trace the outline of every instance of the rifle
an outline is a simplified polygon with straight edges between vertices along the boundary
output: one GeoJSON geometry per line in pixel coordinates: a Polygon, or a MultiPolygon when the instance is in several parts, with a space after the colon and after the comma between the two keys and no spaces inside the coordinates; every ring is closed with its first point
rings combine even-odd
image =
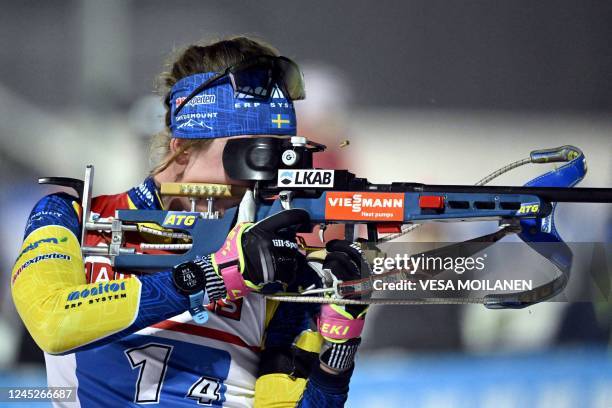
{"type": "MultiPolygon", "coordinates": [[[[313,169],[313,155],[326,149],[324,145],[297,136],[289,138],[264,137],[229,139],[223,153],[224,168],[231,179],[250,182],[257,207],[254,222],[286,209],[301,208],[310,214],[311,226],[320,225],[321,235],[329,224],[345,224],[346,240],[357,239],[355,225],[366,225],[368,241],[374,244],[385,242],[405,234],[426,222],[486,221],[497,220],[500,226],[497,231],[468,241],[425,252],[429,255],[465,255],[480,251],[508,235],[515,234],[553,264],[561,272],[556,278],[532,289],[516,293],[494,294],[472,299],[426,298],[410,300],[366,299],[362,298],[372,293],[373,275],[349,282],[341,282],[319,270],[324,287],[307,289],[295,294],[265,295],[275,300],[301,302],[363,304],[481,303],[490,308],[521,308],[550,298],[560,293],[569,279],[572,256],[571,251],[558,235],[554,225],[554,211],[557,202],[612,203],[612,188],[573,188],[586,174],[585,156],[580,149],[570,146],[531,151],[529,157],[507,165],[484,178],[474,185],[431,185],[403,182],[375,184],[346,170],[313,169]],[[543,175],[522,186],[484,186],[491,180],[513,169],[529,163],[565,163],[560,167],[543,175]],[[538,247],[537,242],[553,242],[558,244],[554,249],[538,247]],[[478,245],[466,250],[466,243],[478,245]]],[[[238,208],[227,209],[222,217],[214,209],[214,200],[221,197],[240,196],[245,190],[236,186],[193,183],[163,183],[160,194],[189,197],[192,203],[191,211],[118,210],[112,220],[96,219],[90,210],[94,168],[90,165],[86,169],[84,181],[57,177],[40,179],[38,183],[63,185],[75,189],[82,203],[84,221],[81,238],[84,244],[87,231],[105,231],[112,236],[109,247],[82,247],[83,256],[96,255],[109,257],[112,264],[121,270],[149,273],[219,250],[236,217],[238,208]],[[134,231],[175,239],[183,239],[184,243],[156,244],[140,243],[140,250],[163,250],[174,254],[140,254],[133,248],[124,247],[124,232],[134,231]],[[207,200],[207,211],[196,212],[197,200],[207,200]]],[[[400,271],[391,271],[375,277],[390,282],[410,278],[400,271]]],[[[429,278],[442,271],[435,271],[429,278]]]]}

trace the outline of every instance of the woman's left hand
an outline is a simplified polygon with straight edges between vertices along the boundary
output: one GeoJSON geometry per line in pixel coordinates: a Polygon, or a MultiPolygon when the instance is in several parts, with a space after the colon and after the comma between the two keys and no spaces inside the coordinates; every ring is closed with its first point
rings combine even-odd
{"type": "MultiPolygon", "coordinates": [[[[355,354],[360,343],[360,336],[364,326],[368,305],[348,305],[324,304],[321,308],[321,312],[317,322],[319,332],[325,340],[320,355],[320,359],[323,366],[337,372],[344,371],[352,367],[355,354]]],[[[359,279],[362,275],[371,273],[371,269],[364,256],[358,243],[341,240],[332,240],[326,244],[327,254],[323,262],[323,269],[327,269],[340,281],[359,279]]]]}

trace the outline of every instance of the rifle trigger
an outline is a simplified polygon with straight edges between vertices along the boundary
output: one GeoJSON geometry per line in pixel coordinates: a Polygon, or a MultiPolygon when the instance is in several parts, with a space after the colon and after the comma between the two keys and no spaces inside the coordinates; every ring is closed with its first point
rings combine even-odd
{"type": "Polygon", "coordinates": [[[327,226],[326,224],[320,224],[318,234],[319,240],[320,238],[321,243],[325,243],[325,237],[324,237],[327,226]]]}
{"type": "Polygon", "coordinates": [[[288,210],[291,209],[291,203],[294,193],[293,191],[282,191],[279,193],[279,197],[281,204],[281,205],[284,210],[288,210]]]}

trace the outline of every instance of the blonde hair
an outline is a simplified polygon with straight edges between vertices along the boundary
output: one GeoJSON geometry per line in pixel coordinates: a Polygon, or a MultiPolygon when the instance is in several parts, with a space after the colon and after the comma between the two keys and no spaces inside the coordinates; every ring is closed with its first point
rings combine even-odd
{"type": "Polygon", "coordinates": [[[195,150],[205,149],[212,143],[213,139],[192,139],[186,140],[173,154],[170,150],[171,135],[167,129],[152,136],[150,144],[149,153],[150,166],[152,169],[150,173],[152,175],[156,175],[163,171],[179,156],[190,149],[195,150]]]}
{"type": "Polygon", "coordinates": [[[168,125],[171,117],[170,91],[172,86],[182,78],[198,73],[209,72],[220,72],[231,66],[248,59],[263,55],[278,56],[279,52],[273,47],[262,41],[242,36],[238,36],[203,44],[196,44],[190,45],[175,53],[166,63],[167,70],[159,75],[157,82],[158,89],[164,96],[164,105],[166,110],[165,119],[166,126],[164,130],[152,136],[149,150],[149,154],[152,176],[164,170],[180,155],[190,149],[194,150],[207,148],[212,143],[212,139],[189,139],[176,151],[172,153],[170,148],[171,132],[168,125]]]}

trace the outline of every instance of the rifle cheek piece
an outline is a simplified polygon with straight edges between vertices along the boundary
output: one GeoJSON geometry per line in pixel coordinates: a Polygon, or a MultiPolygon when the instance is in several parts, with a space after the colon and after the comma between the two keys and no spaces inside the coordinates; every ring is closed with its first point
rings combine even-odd
{"type": "Polygon", "coordinates": [[[222,160],[226,172],[231,179],[245,181],[275,181],[279,169],[286,168],[307,169],[312,168],[312,154],[325,149],[324,145],[308,141],[302,137],[281,138],[277,137],[258,137],[254,138],[233,138],[228,140],[223,152],[222,160]]]}

